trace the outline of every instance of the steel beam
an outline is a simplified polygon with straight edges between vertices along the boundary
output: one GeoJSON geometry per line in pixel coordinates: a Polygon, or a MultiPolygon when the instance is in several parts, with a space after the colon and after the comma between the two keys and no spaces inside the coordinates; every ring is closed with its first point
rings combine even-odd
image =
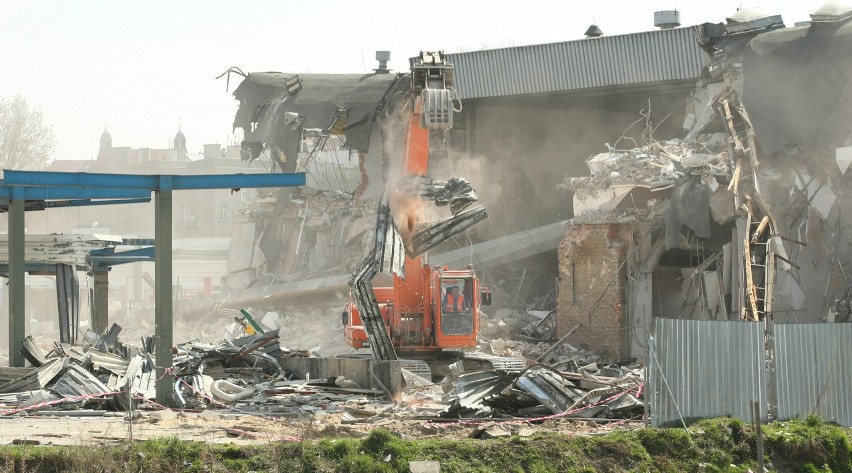
{"type": "MultiPolygon", "coordinates": [[[[45,263],[47,262],[37,263],[27,262],[25,265],[25,273],[33,275],[42,275],[51,276],[56,274],[56,263],[45,263]]],[[[9,277],[9,262],[0,262],[0,277],[9,277]]]]}
{"type": "Polygon", "coordinates": [[[143,188],[117,188],[114,183],[107,182],[108,186],[88,186],[84,187],[74,186],[51,186],[47,185],[41,186],[29,185],[13,186],[4,180],[0,189],[0,199],[11,199],[12,187],[21,187],[23,200],[71,200],[94,199],[131,199],[150,198],[150,191],[143,188]]]}
{"type": "Polygon", "coordinates": [[[98,200],[86,199],[77,199],[53,201],[47,201],[45,204],[47,208],[70,207],[90,206],[111,205],[123,204],[146,203],[151,202],[151,197],[146,197],[144,198],[135,198],[113,199],[98,200]]]}
{"type": "Polygon", "coordinates": [[[104,333],[107,329],[109,325],[108,305],[109,301],[109,288],[108,271],[104,270],[94,270],[94,284],[91,311],[90,312],[90,325],[95,332],[99,334],[104,333]]]}
{"type": "Polygon", "coordinates": [[[164,178],[155,194],[155,358],[157,367],[156,399],[158,403],[166,405],[170,402],[169,397],[174,381],[164,370],[172,366],[173,324],[172,265],[172,191],[170,187],[170,179],[164,178]]]}
{"type": "Polygon", "coordinates": [[[146,262],[155,261],[155,247],[147,247],[119,252],[105,253],[100,254],[93,251],[87,259],[90,263],[93,271],[107,271],[110,267],[118,265],[136,262],[146,262]]]}
{"type": "Polygon", "coordinates": [[[55,265],[55,282],[57,299],[60,334],[60,342],[73,344],[76,340],[79,327],[79,310],[80,306],[79,289],[79,283],[76,272],[76,267],[72,265],[59,263],[55,265]]]}
{"type": "Polygon", "coordinates": [[[24,171],[4,170],[4,184],[8,186],[60,186],[72,188],[100,188],[139,189],[153,191],[159,190],[163,178],[169,177],[171,181],[169,190],[228,189],[270,187],[290,187],[306,185],[305,173],[236,174],[208,175],[138,175],[95,173],[74,173],[35,171],[24,171]]]}
{"type": "Polygon", "coordinates": [[[22,189],[13,189],[8,214],[8,220],[9,276],[9,367],[24,367],[24,358],[19,349],[25,338],[25,325],[26,321],[25,302],[25,215],[23,194],[22,189]]]}

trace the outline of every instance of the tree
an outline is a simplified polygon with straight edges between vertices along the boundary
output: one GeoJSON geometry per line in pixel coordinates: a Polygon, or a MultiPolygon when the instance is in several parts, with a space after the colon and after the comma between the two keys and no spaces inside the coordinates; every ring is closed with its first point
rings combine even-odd
{"type": "Polygon", "coordinates": [[[56,143],[52,127],[44,123],[42,111],[37,107],[30,107],[23,96],[19,95],[10,100],[0,99],[0,168],[6,169],[36,170],[45,168],[51,162],[56,143]]]}

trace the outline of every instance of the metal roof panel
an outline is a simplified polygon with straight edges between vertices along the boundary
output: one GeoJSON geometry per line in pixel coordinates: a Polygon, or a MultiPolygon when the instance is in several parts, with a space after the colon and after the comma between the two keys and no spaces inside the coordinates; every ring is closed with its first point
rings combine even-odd
{"type": "Polygon", "coordinates": [[[563,42],[451,54],[447,55],[449,62],[456,66],[456,87],[463,99],[564,92],[603,87],[633,86],[649,83],[697,78],[708,60],[694,38],[694,26],[613,36],[607,36],[563,42]]]}

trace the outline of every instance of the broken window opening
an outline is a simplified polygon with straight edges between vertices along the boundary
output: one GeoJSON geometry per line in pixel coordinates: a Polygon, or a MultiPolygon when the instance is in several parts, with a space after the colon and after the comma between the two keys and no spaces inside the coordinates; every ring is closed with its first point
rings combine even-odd
{"type": "Polygon", "coordinates": [[[662,267],[683,268],[692,268],[700,265],[710,256],[703,251],[696,249],[689,250],[678,248],[673,248],[663,253],[660,259],[658,266],[662,267]]]}
{"type": "Polygon", "coordinates": [[[298,157],[296,171],[305,172],[308,176],[307,186],[320,190],[341,192],[352,194],[357,188],[361,181],[361,174],[359,168],[359,161],[351,159],[353,151],[347,144],[346,135],[330,133],[320,129],[311,128],[302,130],[298,151],[298,157]]]}
{"type": "Polygon", "coordinates": [[[576,303],[578,302],[577,298],[576,287],[576,265],[573,261],[571,264],[571,272],[572,294],[572,302],[576,303]]]}

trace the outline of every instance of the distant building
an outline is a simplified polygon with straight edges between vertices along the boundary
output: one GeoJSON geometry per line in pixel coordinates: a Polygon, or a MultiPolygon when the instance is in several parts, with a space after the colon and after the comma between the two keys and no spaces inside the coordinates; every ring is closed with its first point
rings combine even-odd
{"type": "MultiPolygon", "coordinates": [[[[188,151],[186,135],[179,130],[172,141],[171,149],[119,147],[114,146],[111,134],[105,129],[100,138],[98,155],[96,160],[56,160],[48,167],[47,171],[107,173],[154,174],[204,174],[265,173],[270,171],[262,160],[247,162],[240,160],[240,148],[236,146],[223,147],[217,144],[204,145],[203,154],[193,154],[188,151]]],[[[235,192],[224,190],[187,191],[174,194],[174,238],[190,238],[231,237],[232,213],[246,201],[255,198],[257,191],[248,189],[235,192]]],[[[115,234],[152,238],[154,233],[153,203],[128,206],[112,206],[80,207],[52,210],[48,213],[33,214],[28,223],[28,231],[37,233],[68,232],[75,228],[90,228],[96,221],[101,229],[107,227],[115,234]]]]}

